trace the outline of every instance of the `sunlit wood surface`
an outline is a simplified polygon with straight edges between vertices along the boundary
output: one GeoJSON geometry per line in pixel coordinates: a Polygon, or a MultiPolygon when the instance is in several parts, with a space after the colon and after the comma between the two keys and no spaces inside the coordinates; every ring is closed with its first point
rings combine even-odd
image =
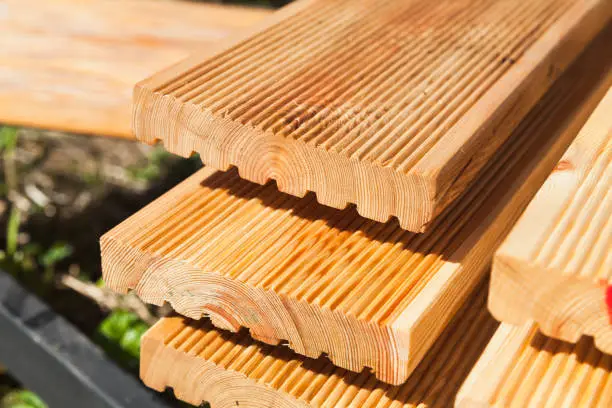
{"type": "Polygon", "coordinates": [[[544,334],[572,342],[578,341],[581,335],[595,336],[595,345],[605,352],[612,353],[612,242],[612,90],[610,90],[590,118],[540,190],[495,256],[490,304],[491,310],[496,317],[513,324],[523,324],[532,319],[536,321],[544,334]]]}
{"type": "Polygon", "coordinates": [[[273,345],[285,340],[296,352],[314,358],[325,352],[334,364],[355,372],[369,366],[380,380],[399,385],[409,376],[487,268],[499,244],[563,154],[612,82],[611,62],[600,58],[612,39],[610,30],[571,68],[521,124],[496,156],[489,162],[473,187],[441,216],[426,234],[406,232],[394,222],[383,224],[360,217],[354,209],[338,210],[318,204],[312,194],[302,199],[279,192],[274,184],[260,185],[240,179],[235,171],[223,172],[205,168],[101,237],[103,276],[108,286],[122,293],[132,289],[147,302],[158,304],[169,302],[179,313],[197,319],[208,313],[216,326],[234,331],[247,326],[253,337],[273,345]]]}
{"type": "Polygon", "coordinates": [[[253,341],[246,333],[233,334],[215,329],[207,322],[197,322],[178,317],[164,319],[146,333],[142,342],[141,377],[148,386],[160,391],[171,386],[178,397],[194,405],[208,400],[213,408],[257,407],[280,408],[298,407],[327,408],[387,408],[450,407],[457,391],[498,325],[485,310],[486,286],[483,281],[448,326],[415,371],[403,385],[394,386],[383,383],[367,372],[355,373],[336,367],[324,358],[312,360],[299,356],[285,347],[274,347],[253,341]]]}

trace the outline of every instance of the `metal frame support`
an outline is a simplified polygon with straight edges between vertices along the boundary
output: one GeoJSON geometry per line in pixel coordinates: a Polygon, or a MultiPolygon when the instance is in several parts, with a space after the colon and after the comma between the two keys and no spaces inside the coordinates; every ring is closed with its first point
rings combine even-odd
{"type": "Polygon", "coordinates": [[[52,408],[133,408],[138,407],[156,408],[169,407],[157,395],[143,386],[138,380],[115,365],[105,354],[77,329],[62,317],[53,312],[46,304],[23,288],[7,273],[0,271],[0,361],[9,373],[28,388],[35,392],[52,408]]]}

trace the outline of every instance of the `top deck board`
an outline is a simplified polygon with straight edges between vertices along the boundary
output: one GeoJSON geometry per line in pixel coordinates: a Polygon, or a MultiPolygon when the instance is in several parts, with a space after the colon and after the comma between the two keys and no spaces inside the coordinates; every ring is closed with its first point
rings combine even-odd
{"type": "Polygon", "coordinates": [[[183,1],[131,0],[6,0],[0,2],[0,123],[51,129],[80,133],[133,138],[130,123],[133,86],[137,81],[187,57],[190,53],[209,49],[218,42],[259,21],[270,14],[271,10],[206,4],[196,4],[183,1]]]}
{"type": "Polygon", "coordinates": [[[361,216],[383,222],[396,215],[402,228],[419,233],[471,183],[478,171],[503,143],[521,119],[612,16],[612,3],[607,0],[538,0],[519,2],[512,0],[409,0],[391,1],[369,0],[302,0],[285,8],[250,34],[228,42],[222,51],[200,53],[138,84],[134,94],[135,105],[133,123],[137,138],[152,143],[161,139],[169,151],[186,156],[197,151],[205,164],[224,170],[236,165],[242,178],[262,184],[273,178],[281,191],[301,197],[313,190],[319,202],[340,209],[353,202],[361,216]]]}
{"type": "Polygon", "coordinates": [[[513,324],[522,324],[534,319],[545,334],[572,342],[577,342],[582,334],[594,336],[596,345],[605,352],[612,353],[612,211],[612,88],[606,95],[513,229],[495,256],[491,291],[490,308],[496,317],[513,324]],[[525,301],[516,302],[519,298],[525,301]]]}

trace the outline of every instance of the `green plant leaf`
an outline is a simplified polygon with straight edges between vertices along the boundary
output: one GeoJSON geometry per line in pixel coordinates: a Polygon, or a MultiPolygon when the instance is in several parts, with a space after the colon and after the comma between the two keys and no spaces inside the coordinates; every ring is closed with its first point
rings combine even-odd
{"type": "Polygon", "coordinates": [[[104,349],[107,354],[113,358],[123,366],[131,370],[138,370],[140,351],[140,343],[142,336],[148,328],[148,325],[139,318],[134,313],[121,310],[115,310],[99,325],[96,340],[99,345],[104,349]]]}
{"type": "Polygon", "coordinates": [[[38,256],[42,251],[42,247],[39,243],[35,242],[31,242],[24,245],[23,244],[22,250],[25,255],[36,256],[38,256]]]}
{"type": "Polygon", "coordinates": [[[148,330],[148,326],[144,323],[140,322],[129,329],[125,332],[120,342],[121,348],[131,356],[138,359],[140,356],[140,344],[142,335],[148,330]]]}
{"type": "Polygon", "coordinates": [[[34,393],[28,390],[16,390],[10,392],[4,396],[0,402],[0,408],[47,408],[47,405],[34,393]]]}
{"type": "Polygon", "coordinates": [[[14,150],[16,146],[17,142],[17,129],[12,127],[5,127],[0,128],[0,150],[10,151],[9,152],[14,150]]]}
{"type": "Polygon", "coordinates": [[[150,154],[149,159],[149,161],[155,164],[159,165],[173,156],[168,151],[163,148],[159,146],[156,146],[150,154]]]}
{"type": "Polygon", "coordinates": [[[39,260],[42,265],[46,267],[50,267],[53,266],[62,260],[70,256],[73,252],[73,248],[69,244],[61,242],[57,242],[52,245],[48,250],[39,257],[39,260]]]}
{"type": "Polygon", "coordinates": [[[119,343],[127,331],[134,325],[140,321],[136,315],[130,312],[121,310],[115,310],[106,318],[101,323],[98,328],[98,333],[104,337],[115,342],[119,343]]]}
{"type": "Polygon", "coordinates": [[[10,213],[7,225],[6,236],[6,252],[7,256],[12,257],[15,253],[17,249],[18,243],[18,239],[19,229],[21,221],[21,215],[19,209],[15,206],[13,206],[10,213]]]}

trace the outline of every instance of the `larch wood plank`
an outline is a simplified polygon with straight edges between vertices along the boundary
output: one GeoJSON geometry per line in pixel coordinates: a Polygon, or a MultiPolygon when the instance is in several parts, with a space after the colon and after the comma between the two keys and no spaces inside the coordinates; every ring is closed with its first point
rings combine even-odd
{"type": "Polygon", "coordinates": [[[503,323],[498,329],[457,395],[456,406],[460,408],[511,407],[531,407],[554,408],[559,407],[606,408],[612,405],[612,356],[601,352],[594,346],[592,338],[583,338],[576,345],[547,337],[538,331],[534,322],[523,326],[515,326],[503,323]]]}
{"type": "Polygon", "coordinates": [[[195,405],[208,400],[214,408],[237,407],[302,408],[345,407],[366,408],[450,406],[457,391],[493,334],[497,325],[486,310],[486,285],[482,282],[447,328],[416,370],[403,385],[393,386],[379,381],[369,372],[355,373],[336,367],[324,358],[313,360],[302,357],[283,346],[271,346],[256,342],[245,333],[233,334],[217,330],[207,321],[197,322],[181,317],[164,318],[143,336],[141,358],[141,377],[146,385],[160,391],[172,386],[177,397],[195,405]]]}
{"type": "Polygon", "coordinates": [[[133,137],[130,124],[133,87],[139,80],[184,58],[193,52],[210,49],[218,42],[255,23],[271,13],[267,10],[191,3],[175,1],[140,0],[7,0],[0,2],[0,50],[0,122],[10,124],[123,137],[133,137]]]}
{"type": "Polygon", "coordinates": [[[491,312],[499,319],[512,324],[523,324],[530,320],[536,321],[544,334],[574,343],[583,335],[594,336],[596,345],[606,353],[612,353],[612,238],[612,88],[599,105],[495,255],[490,303],[491,312]]]}
{"type": "Polygon", "coordinates": [[[133,124],[136,137],[151,144],[161,139],[168,150],[186,157],[197,151],[204,163],[222,171],[236,165],[242,178],[262,184],[273,178],[281,191],[300,197],[315,191],[318,202],[341,210],[352,202],[363,217],[384,222],[394,215],[402,228],[419,233],[430,227],[433,219],[468,188],[488,158],[492,157],[527,113],[581,51],[612,17],[612,3],[608,0],[537,0],[519,3],[513,0],[466,0],[454,1],[304,0],[291,5],[249,36],[233,39],[223,52],[202,52],[136,85],[133,124]]]}
{"type": "Polygon", "coordinates": [[[273,184],[263,186],[243,180],[233,171],[225,173],[206,168],[101,237],[103,276],[108,287],[123,293],[133,289],[144,301],[160,305],[168,301],[179,313],[196,319],[209,314],[216,326],[234,331],[247,326],[254,338],[273,344],[286,340],[297,353],[314,358],[325,352],[336,365],[355,372],[369,366],[380,380],[398,385],[409,376],[491,262],[493,253],[564,152],[612,82],[611,28],[603,33],[526,118],[498,154],[489,163],[476,184],[423,235],[405,231],[394,222],[383,224],[360,217],[354,209],[337,210],[318,204],[312,194],[302,199],[279,192],[273,184]]]}

